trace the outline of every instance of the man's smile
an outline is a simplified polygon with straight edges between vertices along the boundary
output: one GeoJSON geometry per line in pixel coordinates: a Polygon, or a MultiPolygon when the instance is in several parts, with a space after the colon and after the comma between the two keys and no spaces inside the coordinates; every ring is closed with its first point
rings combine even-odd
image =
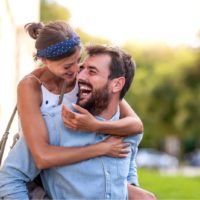
{"type": "Polygon", "coordinates": [[[82,98],[90,96],[92,92],[92,86],[89,85],[91,84],[84,83],[80,83],[79,81],[79,98],[81,98],[82,100],[82,98]]]}

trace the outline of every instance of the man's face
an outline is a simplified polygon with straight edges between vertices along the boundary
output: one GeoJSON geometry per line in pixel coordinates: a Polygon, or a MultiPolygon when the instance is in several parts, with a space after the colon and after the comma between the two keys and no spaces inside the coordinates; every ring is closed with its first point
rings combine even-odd
{"type": "Polygon", "coordinates": [[[103,110],[107,108],[109,101],[110,97],[109,86],[109,82],[108,77],[110,72],[109,71],[109,65],[111,60],[110,56],[103,54],[101,55],[97,55],[91,56],[86,58],[83,64],[83,65],[80,66],[80,70],[77,76],[78,83],[79,87],[79,90],[77,104],[91,112],[93,115],[97,115],[101,113],[103,110]]]}

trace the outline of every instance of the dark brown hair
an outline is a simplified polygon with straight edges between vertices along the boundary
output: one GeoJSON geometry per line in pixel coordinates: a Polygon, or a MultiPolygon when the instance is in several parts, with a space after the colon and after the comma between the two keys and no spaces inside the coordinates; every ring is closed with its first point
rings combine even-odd
{"type": "Polygon", "coordinates": [[[121,77],[125,77],[125,84],[120,94],[120,99],[122,99],[125,95],[131,85],[132,82],[134,77],[135,71],[136,66],[134,61],[133,61],[131,56],[123,51],[123,50],[117,47],[112,46],[98,45],[90,45],[86,47],[86,50],[89,56],[91,56],[101,54],[106,54],[110,56],[111,58],[110,67],[109,65],[110,73],[108,78],[111,80],[115,78],[121,77]]]}
{"type": "MultiPolygon", "coordinates": [[[[42,50],[52,45],[65,40],[69,39],[72,35],[74,31],[73,30],[70,25],[65,22],[61,21],[53,21],[55,22],[51,22],[45,25],[42,23],[29,23],[24,26],[25,30],[29,33],[30,37],[31,37],[36,40],[35,45],[35,47],[37,51],[42,50]]],[[[72,48],[64,54],[53,58],[47,58],[50,60],[59,60],[66,57],[70,56],[76,52],[77,48],[81,48],[78,45],[72,48]]],[[[38,57],[35,53],[34,57],[36,61],[38,58],[38,57]]]]}

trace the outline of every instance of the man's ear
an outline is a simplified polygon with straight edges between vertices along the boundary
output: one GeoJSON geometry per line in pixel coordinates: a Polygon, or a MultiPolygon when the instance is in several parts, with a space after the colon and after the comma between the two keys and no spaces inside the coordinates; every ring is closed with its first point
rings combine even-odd
{"type": "Polygon", "coordinates": [[[125,77],[118,77],[120,78],[116,78],[112,80],[112,92],[115,93],[119,92],[123,89],[125,82],[125,77]]]}

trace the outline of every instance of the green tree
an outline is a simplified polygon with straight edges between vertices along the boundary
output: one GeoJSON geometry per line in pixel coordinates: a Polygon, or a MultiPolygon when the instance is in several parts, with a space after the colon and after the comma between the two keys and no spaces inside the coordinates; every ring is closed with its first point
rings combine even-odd
{"type": "MultiPolygon", "coordinates": [[[[67,8],[60,5],[54,1],[42,0],[41,1],[40,10],[41,16],[41,18],[40,16],[42,22],[46,23],[50,21],[59,20],[69,21],[69,20],[71,16],[70,12],[67,8]]],[[[105,44],[109,44],[110,42],[108,39],[100,37],[96,37],[89,34],[79,28],[77,28],[76,31],[80,37],[82,42],[85,44],[86,43],[94,43],[105,44]]]]}
{"type": "Polygon", "coordinates": [[[170,135],[176,135],[182,142],[182,150],[185,151],[197,147],[200,136],[199,136],[198,131],[200,127],[197,122],[200,116],[200,107],[198,106],[200,99],[200,69],[197,60],[198,54],[192,49],[186,47],[172,48],[162,44],[150,46],[143,46],[141,45],[128,43],[124,47],[132,54],[136,61],[137,65],[136,76],[133,84],[126,98],[130,104],[139,115],[143,121],[144,125],[145,134],[142,142],[142,146],[148,147],[163,148],[162,144],[165,138],[170,135]]]}
{"type": "Polygon", "coordinates": [[[67,8],[62,6],[54,1],[42,0],[41,0],[40,9],[40,20],[45,23],[49,22],[50,21],[59,20],[63,20],[67,21],[69,20],[71,16],[70,12],[67,8]]]}
{"type": "Polygon", "coordinates": [[[85,32],[79,28],[77,28],[76,31],[80,37],[82,42],[85,44],[92,43],[106,44],[110,44],[111,43],[108,39],[100,37],[93,36],[85,32]]]}

